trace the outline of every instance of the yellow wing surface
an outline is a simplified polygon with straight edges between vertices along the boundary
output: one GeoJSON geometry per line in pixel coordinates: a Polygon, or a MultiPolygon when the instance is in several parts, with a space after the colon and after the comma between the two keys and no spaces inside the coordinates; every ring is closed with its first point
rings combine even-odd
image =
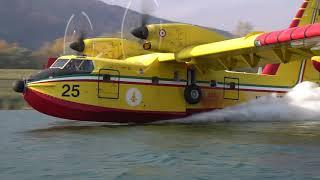
{"type": "Polygon", "coordinates": [[[319,15],[320,9],[319,11],[320,4],[319,0],[305,0],[292,22],[289,29],[267,33],[253,33],[241,38],[207,44],[196,46],[186,48],[176,54],[176,59],[179,61],[189,62],[202,67],[217,70],[231,70],[239,68],[250,67],[263,66],[267,64],[287,63],[296,60],[301,60],[318,55],[319,43],[320,28],[319,24],[309,25],[320,21],[319,15]]]}
{"type": "Polygon", "coordinates": [[[267,64],[286,63],[296,60],[302,60],[306,58],[310,58],[318,54],[316,50],[319,45],[320,25],[317,24],[312,26],[306,26],[268,33],[252,34],[242,38],[234,39],[213,43],[191,47],[186,48],[176,54],[176,60],[182,62],[186,62],[216,70],[231,70],[239,68],[263,66],[267,64]]]}
{"type": "Polygon", "coordinates": [[[136,56],[126,60],[132,61],[144,59],[144,62],[153,62],[148,60],[157,60],[161,62],[182,62],[192,64],[202,69],[206,69],[218,71],[221,70],[232,70],[240,68],[250,67],[251,68],[268,64],[287,63],[294,61],[308,59],[319,55],[320,45],[320,23],[311,25],[294,28],[285,29],[285,30],[266,33],[254,33],[250,34],[245,37],[212,43],[201,45],[188,47],[176,53],[157,53],[140,56],[136,56]]]}
{"type": "Polygon", "coordinates": [[[156,53],[152,55],[146,55],[139,57],[134,57],[129,60],[139,59],[142,57],[146,59],[157,59],[161,62],[182,62],[195,65],[197,67],[204,70],[213,70],[217,71],[222,70],[231,70],[248,67],[253,68],[258,66],[262,67],[267,64],[271,64],[288,63],[294,61],[309,59],[315,56],[318,56],[320,52],[320,24],[313,24],[320,21],[319,16],[319,9],[320,5],[319,0],[305,0],[291,24],[291,28],[267,33],[258,33],[258,32],[249,34],[245,37],[234,39],[187,47],[175,53],[156,53]]]}

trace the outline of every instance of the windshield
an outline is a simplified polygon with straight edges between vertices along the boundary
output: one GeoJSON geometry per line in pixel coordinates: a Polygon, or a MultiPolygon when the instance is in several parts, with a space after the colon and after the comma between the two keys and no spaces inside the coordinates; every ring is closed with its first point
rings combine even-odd
{"type": "Polygon", "coordinates": [[[63,68],[65,65],[69,60],[70,59],[59,59],[55,61],[50,68],[63,68]]]}
{"type": "Polygon", "coordinates": [[[50,68],[52,69],[57,68],[70,72],[79,72],[81,73],[86,72],[90,72],[90,73],[94,70],[94,66],[92,61],[91,60],[73,59],[70,60],[66,59],[58,59],[50,68]]]}

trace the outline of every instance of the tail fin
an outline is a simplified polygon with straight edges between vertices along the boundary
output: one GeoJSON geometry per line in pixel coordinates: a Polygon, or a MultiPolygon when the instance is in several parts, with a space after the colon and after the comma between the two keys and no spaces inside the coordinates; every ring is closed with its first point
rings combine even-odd
{"type": "Polygon", "coordinates": [[[319,17],[320,13],[319,8],[320,10],[320,4],[319,0],[304,0],[304,1],[300,8],[295,17],[292,21],[290,25],[290,28],[301,26],[305,25],[312,24],[320,22],[320,18],[319,17]]]}
{"type": "MultiPolygon", "coordinates": [[[[320,21],[320,0],[304,0],[296,15],[292,21],[290,25],[290,28],[299,27],[297,26],[302,26],[310,24],[319,23],[320,21]]],[[[277,72],[280,66],[280,64],[269,64],[264,67],[262,74],[267,75],[275,75],[277,72]]]]}

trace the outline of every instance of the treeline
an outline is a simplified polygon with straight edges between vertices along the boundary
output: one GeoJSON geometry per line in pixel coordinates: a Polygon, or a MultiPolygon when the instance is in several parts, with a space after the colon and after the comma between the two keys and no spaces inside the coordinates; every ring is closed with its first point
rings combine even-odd
{"type": "MultiPolygon", "coordinates": [[[[0,39],[0,69],[42,69],[46,65],[48,57],[58,57],[63,54],[64,38],[59,38],[51,42],[47,42],[43,43],[41,47],[36,50],[32,50],[21,46],[17,43],[9,43],[6,41],[0,39]]],[[[239,22],[234,33],[240,37],[245,35],[251,31],[253,27],[250,23],[246,22],[239,22]]],[[[102,36],[109,37],[119,37],[120,39],[120,34],[108,33],[106,34],[102,34],[102,36]]],[[[124,36],[129,38],[129,35],[124,36]]],[[[70,37],[69,40],[73,37],[70,37]]],[[[225,33],[227,32],[222,32],[225,33]]]]}
{"type": "Polygon", "coordinates": [[[63,50],[63,38],[60,38],[52,42],[45,42],[38,50],[34,51],[31,50],[23,47],[20,47],[19,44],[15,43],[9,43],[3,40],[0,40],[0,69],[41,69],[45,66],[48,57],[55,57],[61,55],[63,50]]]}
{"type": "Polygon", "coordinates": [[[1,97],[0,100],[0,110],[14,110],[23,109],[27,109],[29,108],[27,104],[23,99],[23,98],[19,96],[20,97],[1,97]]]}

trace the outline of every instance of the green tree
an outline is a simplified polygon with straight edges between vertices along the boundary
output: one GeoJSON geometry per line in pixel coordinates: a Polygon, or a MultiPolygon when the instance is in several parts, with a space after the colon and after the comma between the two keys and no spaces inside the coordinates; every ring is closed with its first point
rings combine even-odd
{"type": "Polygon", "coordinates": [[[2,40],[0,40],[0,68],[3,69],[35,69],[40,68],[40,65],[36,62],[32,56],[32,51],[29,51],[31,50],[25,48],[19,47],[19,45],[15,43],[10,44],[2,40]]]}

